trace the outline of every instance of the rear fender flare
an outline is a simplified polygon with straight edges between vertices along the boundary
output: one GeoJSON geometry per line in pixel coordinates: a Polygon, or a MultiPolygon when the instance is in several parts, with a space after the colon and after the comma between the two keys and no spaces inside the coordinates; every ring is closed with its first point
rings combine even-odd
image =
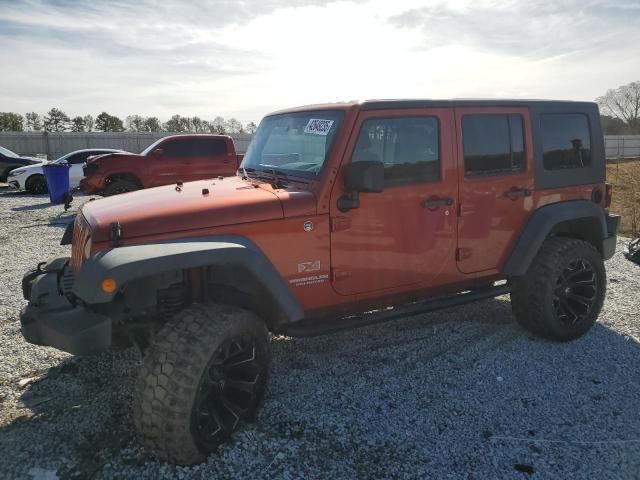
{"type": "Polygon", "coordinates": [[[596,241],[598,250],[602,252],[602,242],[608,235],[604,211],[599,205],[587,200],[573,200],[549,204],[537,209],[530,217],[501,271],[506,277],[521,276],[525,274],[546,238],[554,233],[558,226],[564,222],[583,220],[588,219],[598,225],[597,231],[592,232],[592,238],[596,241]]]}

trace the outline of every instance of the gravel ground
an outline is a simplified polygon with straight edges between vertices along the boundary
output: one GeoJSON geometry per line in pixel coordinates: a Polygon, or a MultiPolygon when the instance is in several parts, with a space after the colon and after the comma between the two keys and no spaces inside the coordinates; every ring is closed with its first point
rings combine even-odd
{"type": "Polygon", "coordinates": [[[53,349],[28,345],[19,334],[18,310],[24,305],[19,286],[22,273],[42,259],[68,254],[68,248],[58,245],[66,215],[59,206],[49,206],[46,197],[11,193],[0,187],[0,288],[0,477],[7,478],[235,478],[478,478],[597,478],[640,479],[640,325],[639,321],[640,267],[625,260],[619,251],[608,264],[609,293],[598,324],[586,337],[568,344],[555,344],[532,337],[514,324],[506,297],[333,335],[308,339],[276,338],[273,342],[273,374],[258,423],[246,426],[204,464],[186,469],[161,463],[137,446],[130,416],[132,383],[141,358],[134,350],[79,359],[53,349]]]}

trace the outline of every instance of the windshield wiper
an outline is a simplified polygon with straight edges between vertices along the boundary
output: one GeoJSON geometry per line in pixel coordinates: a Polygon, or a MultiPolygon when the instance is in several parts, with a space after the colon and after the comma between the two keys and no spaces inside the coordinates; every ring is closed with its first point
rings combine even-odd
{"type": "Polygon", "coordinates": [[[264,170],[260,169],[256,169],[252,167],[240,167],[239,169],[242,173],[242,178],[247,179],[251,178],[248,173],[255,173],[254,178],[264,181],[268,181],[272,186],[274,188],[280,188],[281,184],[282,186],[281,177],[285,177],[286,179],[286,174],[284,172],[271,168],[264,170]]]}
{"type": "Polygon", "coordinates": [[[271,168],[267,171],[270,171],[272,173],[274,182],[273,181],[273,186],[276,188],[281,188],[281,185],[287,185],[281,183],[281,178],[287,179],[288,178],[286,173],[285,173],[280,170],[276,170],[275,168],[271,168]]]}
{"type": "MultiPolygon", "coordinates": [[[[250,167],[239,166],[239,170],[241,173],[241,178],[246,180],[250,178],[251,178],[249,174],[250,173],[255,173],[257,169],[250,167]]],[[[260,178],[257,176],[256,174],[256,178],[260,178]]]]}

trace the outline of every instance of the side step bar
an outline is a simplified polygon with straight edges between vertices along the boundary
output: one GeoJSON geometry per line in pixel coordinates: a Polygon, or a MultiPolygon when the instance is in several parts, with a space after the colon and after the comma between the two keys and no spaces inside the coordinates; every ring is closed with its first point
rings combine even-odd
{"type": "Polygon", "coordinates": [[[301,321],[286,327],[284,334],[290,336],[297,337],[314,336],[332,333],[343,330],[361,327],[390,320],[453,307],[510,293],[512,287],[507,283],[480,290],[468,291],[444,297],[436,297],[431,299],[419,301],[396,307],[391,307],[362,314],[344,317],[337,320],[326,320],[318,319],[301,321]]]}

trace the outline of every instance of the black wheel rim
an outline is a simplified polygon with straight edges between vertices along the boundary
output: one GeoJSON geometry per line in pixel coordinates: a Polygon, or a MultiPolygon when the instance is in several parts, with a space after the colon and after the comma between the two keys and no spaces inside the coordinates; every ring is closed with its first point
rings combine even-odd
{"type": "Polygon", "coordinates": [[[46,193],[47,189],[46,181],[42,178],[35,178],[32,180],[33,190],[34,192],[39,194],[44,193],[46,193]]]}
{"type": "Polygon", "coordinates": [[[553,305],[558,319],[565,324],[572,325],[579,323],[589,316],[596,301],[598,288],[598,279],[594,268],[586,259],[575,259],[568,263],[558,278],[555,285],[553,296],[553,305]]]}
{"type": "Polygon", "coordinates": [[[264,382],[263,378],[266,362],[262,352],[257,348],[254,340],[249,335],[226,340],[214,353],[201,379],[194,403],[192,418],[192,431],[201,449],[209,452],[236,430],[241,420],[251,415],[256,408],[264,382]]]}

